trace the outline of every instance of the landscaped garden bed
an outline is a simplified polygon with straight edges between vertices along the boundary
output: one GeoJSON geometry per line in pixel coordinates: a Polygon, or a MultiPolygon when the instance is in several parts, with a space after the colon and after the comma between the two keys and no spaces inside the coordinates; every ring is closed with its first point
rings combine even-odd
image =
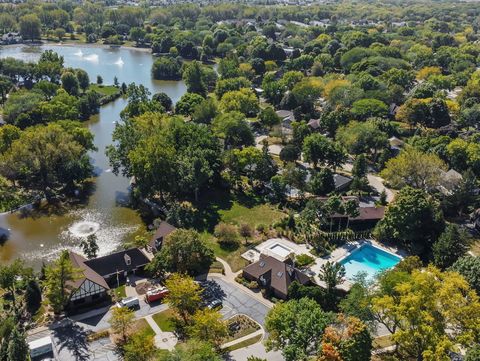
{"type": "Polygon", "coordinates": [[[261,328],[257,322],[245,315],[237,315],[227,320],[228,334],[229,335],[225,338],[223,343],[227,343],[237,339],[241,338],[257,331],[261,328]]]}

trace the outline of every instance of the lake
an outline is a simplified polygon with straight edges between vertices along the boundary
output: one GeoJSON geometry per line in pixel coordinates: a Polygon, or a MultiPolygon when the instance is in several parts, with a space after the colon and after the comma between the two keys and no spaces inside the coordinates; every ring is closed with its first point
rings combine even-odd
{"type": "MultiPolygon", "coordinates": [[[[66,248],[80,251],[79,244],[83,238],[92,233],[97,235],[100,255],[109,253],[119,248],[123,242],[133,239],[137,235],[145,232],[144,224],[136,211],[128,207],[129,192],[128,188],[129,180],[121,176],[116,176],[111,172],[105,152],[105,147],[111,143],[111,136],[121,111],[126,105],[126,100],[121,98],[100,108],[100,112],[85,123],[95,136],[94,143],[98,151],[90,153],[92,163],[95,169],[95,176],[92,182],[92,193],[84,204],[68,209],[53,209],[38,211],[25,216],[18,213],[0,215],[0,227],[10,232],[9,239],[0,249],[0,262],[7,262],[21,256],[30,264],[38,268],[44,262],[51,260],[62,250],[66,248]]],[[[51,49],[64,56],[64,66],[84,69],[89,75],[91,82],[95,82],[98,75],[102,76],[104,84],[113,84],[115,75],[120,82],[143,84],[153,93],[164,92],[170,96],[174,103],[187,91],[183,81],[158,81],[151,78],[150,69],[155,58],[148,52],[133,49],[117,48],[90,47],[85,45],[53,45],[31,46],[20,45],[0,48],[0,58],[11,57],[28,61],[37,61],[43,51],[51,49]]]]}

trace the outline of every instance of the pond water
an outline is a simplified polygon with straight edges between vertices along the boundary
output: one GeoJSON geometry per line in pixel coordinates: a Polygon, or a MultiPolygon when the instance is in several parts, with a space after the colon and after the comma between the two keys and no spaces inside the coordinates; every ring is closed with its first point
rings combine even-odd
{"type": "MultiPolygon", "coordinates": [[[[25,215],[18,213],[0,215],[0,227],[9,232],[9,240],[0,249],[0,263],[7,262],[20,256],[30,264],[36,267],[55,257],[60,250],[67,248],[79,250],[79,244],[83,238],[92,233],[97,235],[100,255],[114,251],[125,241],[132,239],[135,235],[144,232],[144,226],[137,212],[128,207],[128,190],[129,180],[124,177],[116,176],[111,172],[105,152],[105,147],[111,143],[111,136],[121,111],[126,105],[126,100],[121,98],[102,107],[99,114],[92,117],[85,123],[95,136],[94,143],[98,150],[90,154],[95,170],[95,176],[92,182],[92,193],[84,204],[66,209],[53,209],[37,211],[25,215]]],[[[91,81],[95,82],[97,75],[101,75],[105,84],[112,84],[115,75],[120,82],[143,84],[154,94],[161,91],[167,93],[175,103],[186,91],[186,85],[181,81],[156,81],[151,78],[150,71],[154,58],[149,52],[120,48],[116,49],[96,47],[61,45],[26,46],[20,45],[0,48],[0,58],[11,57],[29,61],[37,61],[43,50],[52,49],[64,57],[66,67],[81,68],[88,72],[91,81]]]]}

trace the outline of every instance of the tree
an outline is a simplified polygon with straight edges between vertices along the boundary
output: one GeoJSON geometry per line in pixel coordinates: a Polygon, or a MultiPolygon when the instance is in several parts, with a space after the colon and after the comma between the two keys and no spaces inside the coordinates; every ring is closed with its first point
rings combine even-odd
{"type": "Polygon", "coordinates": [[[414,252],[421,253],[429,250],[431,246],[438,238],[444,228],[444,222],[442,213],[434,199],[420,189],[416,189],[406,186],[397,195],[393,202],[387,207],[384,218],[378,223],[374,231],[374,236],[381,240],[398,241],[411,248],[414,252]]]}
{"type": "Polygon", "coordinates": [[[114,307],[112,310],[112,315],[108,322],[111,326],[113,333],[121,338],[120,341],[123,346],[127,343],[129,334],[132,330],[135,317],[134,311],[127,307],[114,307]]]}
{"type": "Polygon", "coordinates": [[[334,324],[327,327],[323,336],[318,361],[370,361],[372,348],[372,339],[366,326],[362,321],[354,317],[346,317],[340,314],[334,324]]]}
{"type": "Polygon", "coordinates": [[[303,298],[299,300],[292,300],[282,303],[277,303],[268,313],[265,322],[265,327],[269,335],[266,342],[267,350],[281,350],[283,355],[287,361],[307,360],[311,356],[316,353],[316,347],[322,338],[325,329],[333,320],[333,315],[329,313],[324,312],[318,304],[313,300],[307,298],[303,298]]]}
{"type": "Polygon", "coordinates": [[[221,79],[216,83],[215,92],[217,99],[221,99],[226,92],[233,91],[237,91],[243,88],[251,88],[251,82],[247,78],[243,77],[237,77],[235,78],[221,79]]]}
{"type": "MultiPolygon", "coordinates": [[[[85,93],[90,84],[90,80],[87,72],[81,69],[77,69],[75,73],[76,77],[78,81],[78,85],[82,90],[85,93]]],[[[62,80],[62,84],[63,86],[63,82],[62,80]]]]}
{"type": "Polygon", "coordinates": [[[468,234],[465,230],[454,224],[448,224],[442,234],[440,235],[438,240],[434,243],[432,248],[433,254],[433,261],[434,265],[441,269],[445,269],[451,266],[461,257],[465,255],[469,248],[470,242],[470,238],[468,234]]]}
{"type": "Polygon", "coordinates": [[[286,146],[282,148],[279,155],[281,161],[282,160],[285,164],[288,162],[294,162],[299,158],[300,154],[300,150],[296,145],[292,144],[287,144],[286,146]]]}
{"type": "Polygon", "coordinates": [[[55,36],[59,39],[57,40],[62,41],[65,36],[66,32],[65,29],[61,28],[57,28],[54,30],[55,36]]]}
{"type": "Polygon", "coordinates": [[[479,361],[480,359],[480,346],[478,345],[476,345],[471,348],[467,350],[467,352],[465,356],[465,361],[479,361]]]}
{"type": "Polygon", "coordinates": [[[152,75],[154,79],[161,80],[179,80],[181,77],[181,72],[182,62],[174,58],[162,56],[154,61],[152,68],[152,75]]]}
{"type": "Polygon", "coordinates": [[[469,287],[467,282],[459,274],[452,272],[443,272],[430,265],[427,269],[413,270],[410,274],[400,271],[390,271],[397,280],[394,284],[388,281],[388,288],[380,287],[377,294],[372,301],[372,307],[375,312],[382,317],[380,322],[387,326],[393,333],[391,337],[397,348],[397,352],[402,359],[432,360],[449,360],[448,353],[459,345],[468,346],[479,342],[478,326],[480,322],[480,303],[478,295],[469,287]]]}
{"type": "Polygon", "coordinates": [[[177,344],[174,350],[169,353],[163,360],[167,361],[222,361],[222,358],[218,355],[213,346],[209,343],[194,339],[193,339],[177,344]]]}
{"type": "Polygon", "coordinates": [[[69,95],[73,95],[74,96],[78,95],[79,83],[77,78],[74,73],[67,71],[62,74],[61,79],[62,86],[69,95]]]}
{"type": "Polygon", "coordinates": [[[427,191],[431,191],[440,185],[442,171],[446,171],[447,167],[443,161],[435,154],[431,153],[424,153],[414,148],[407,148],[401,152],[398,156],[387,161],[384,170],[380,173],[381,177],[391,184],[393,187],[398,188],[409,186],[427,191]]]}
{"type": "Polygon", "coordinates": [[[337,139],[347,150],[351,154],[359,155],[364,153],[371,154],[374,161],[376,160],[378,152],[388,147],[388,136],[385,132],[381,130],[378,124],[371,121],[361,122],[352,121],[346,126],[340,128],[337,133],[337,139]]]}
{"type": "Polygon", "coordinates": [[[173,103],[171,99],[166,93],[162,92],[158,93],[157,93],[152,96],[152,100],[161,104],[165,111],[171,111],[172,109],[173,103]]]}
{"type": "Polygon", "coordinates": [[[335,184],[334,180],[333,173],[329,168],[322,168],[318,171],[314,171],[309,182],[308,186],[310,190],[314,194],[323,196],[335,190],[335,184]]]}
{"type": "Polygon", "coordinates": [[[198,274],[207,270],[214,260],[214,256],[213,252],[200,237],[199,233],[193,230],[177,229],[166,237],[162,245],[162,249],[156,253],[154,258],[148,266],[149,270],[156,274],[161,274],[164,272],[175,272],[192,274],[198,274]]]}
{"type": "Polygon", "coordinates": [[[151,361],[156,360],[157,349],[156,349],[154,341],[154,336],[145,332],[132,335],[128,340],[123,346],[123,359],[126,361],[151,361]]]}
{"type": "Polygon", "coordinates": [[[41,34],[41,23],[38,17],[34,14],[28,14],[21,17],[19,21],[20,34],[26,39],[30,39],[32,41],[40,38],[41,34]]]}
{"type": "Polygon", "coordinates": [[[146,33],[145,29],[138,27],[134,27],[130,29],[129,35],[131,40],[135,41],[137,47],[144,42],[146,34],[146,33]]]}
{"type": "Polygon", "coordinates": [[[245,243],[248,243],[248,238],[253,236],[254,232],[253,228],[247,223],[241,223],[239,227],[239,234],[245,239],[245,243]]]}
{"type": "Polygon", "coordinates": [[[329,261],[322,265],[319,275],[320,280],[326,283],[327,293],[332,293],[336,286],[343,283],[346,272],[345,273],[345,268],[342,264],[338,263],[333,263],[329,261]]]}
{"type": "Polygon", "coordinates": [[[176,113],[186,116],[191,116],[194,112],[197,106],[201,104],[205,100],[201,95],[194,93],[190,93],[188,92],[184,94],[176,104],[175,109],[176,113]]]}
{"type": "Polygon", "coordinates": [[[259,120],[263,127],[267,128],[271,128],[276,125],[280,124],[281,120],[274,110],[273,107],[269,106],[261,110],[259,116],[259,120]]]}
{"type": "Polygon", "coordinates": [[[44,193],[47,199],[50,200],[53,192],[57,190],[72,190],[76,182],[81,182],[91,175],[92,168],[87,154],[89,150],[93,150],[93,136],[90,131],[77,122],[57,122],[42,126],[31,127],[21,133],[19,138],[13,142],[9,150],[0,155],[0,169],[11,181],[20,183],[28,189],[33,189],[44,193]],[[47,158],[45,149],[49,149],[47,158]]]}
{"type": "Polygon", "coordinates": [[[306,137],[303,142],[303,154],[306,161],[312,163],[315,169],[319,165],[337,167],[341,165],[345,160],[346,155],[342,148],[337,143],[318,133],[314,133],[306,137]]]}
{"type": "Polygon", "coordinates": [[[225,247],[230,248],[237,248],[239,244],[238,237],[238,231],[236,226],[229,224],[221,222],[215,226],[214,234],[220,244],[225,247]]]}
{"type": "Polygon", "coordinates": [[[103,80],[102,76],[98,75],[97,76],[96,81],[97,85],[101,85],[103,84],[103,80]]]}
{"type": "Polygon", "coordinates": [[[192,318],[192,324],[187,329],[187,333],[192,338],[211,343],[219,347],[224,338],[228,334],[226,322],[222,318],[222,314],[218,310],[214,310],[207,308],[196,311],[192,318]]]}
{"type": "Polygon", "coordinates": [[[352,105],[351,110],[352,116],[356,119],[361,120],[365,120],[372,117],[383,117],[387,116],[388,112],[388,106],[383,102],[379,100],[375,99],[362,99],[355,101],[352,105]]]}
{"type": "Polygon", "coordinates": [[[340,301],[339,306],[340,311],[346,315],[354,317],[359,319],[370,326],[374,325],[374,316],[370,307],[370,298],[371,294],[369,286],[366,280],[366,273],[360,273],[354,277],[354,282],[347,295],[347,296],[340,301]]]}
{"type": "Polygon", "coordinates": [[[45,280],[46,296],[55,314],[59,314],[68,304],[72,291],[74,291],[73,282],[80,277],[80,270],[75,268],[70,260],[69,251],[63,250],[57,260],[52,263],[53,264],[48,265],[45,271],[45,280]]]}
{"type": "Polygon", "coordinates": [[[201,95],[202,97],[206,97],[207,91],[207,87],[204,80],[203,71],[201,63],[195,60],[189,64],[184,65],[183,73],[182,77],[187,87],[187,92],[194,93],[201,95]]]}
{"type": "Polygon", "coordinates": [[[19,283],[19,279],[21,279],[30,275],[31,275],[31,269],[26,268],[21,260],[18,259],[9,265],[0,266],[0,287],[9,293],[11,298],[14,311],[18,310],[17,309],[17,296],[19,283]]]}
{"type": "Polygon", "coordinates": [[[225,149],[228,149],[254,145],[254,138],[252,130],[246,121],[244,115],[238,112],[231,112],[227,113],[221,114],[215,118],[212,124],[214,132],[220,137],[224,139],[224,145],[225,149]]]}
{"type": "Polygon", "coordinates": [[[473,289],[476,290],[477,294],[480,294],[480,257],[478,257],[467,255],[457,260],[452,266],[450,270],[457,272],[464,277],[473,289]]]}
{"type": "Polygon", "coordinates": [[[99,247],[97,243],[97,236],[94,234],[89,234],[86,239],[82,240],[81,244],[80,244],[84,253],[87,257],[89,259],[97,258],[96,257],[99,250],[99,247]]]}
{"type": "Polygon", "coordinates": [[[258,113],[259,109],[259,103],[258,99],[252,89],[243,88],[237,91],[230,91],[225,93],[222,97],[220,101],[219,107],[222,111],[226,113],[231,112],[239,112],[247,116],[254,116],[258,113]]]}
{"type": "Polygon", "coordinates": [[[214,118],[218,115],[218,107],[217,102],[213,97],[208,97],[195,107],[194,111],[192,115],[192,120],[196,123],[206,124],[210,124],[214,118]]]}
{"type": "Polygon", "coordinates": [[[166,280],[165,284],[169,291],[169,293],[165,300],[167,304],[179,314],[185,324],[190,324],[191,318],[199,308],[201,300],[201,288],[191,277],[175,273],[166,280]]]}
{"type": "Polygon", "coordinates": [[[27,343],[25,339],[25,335],[19,330],[19,326],[15,326],[12,331],[9,337],[8,345],[7,358],[8,361],[23,361],[28,360],[29,356],[29,348],[27,343]]]}

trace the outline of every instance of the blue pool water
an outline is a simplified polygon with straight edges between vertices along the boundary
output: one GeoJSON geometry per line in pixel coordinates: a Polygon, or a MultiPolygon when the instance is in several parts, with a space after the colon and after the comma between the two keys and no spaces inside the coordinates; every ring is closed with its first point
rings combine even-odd
{"type": "Polygon", "coordinates": [[[339,262],[344,265],[346,270],[346,278],[351,279],[360,272],[365,272],[367,275],[367,279],[371,280],[380,271],[391,268],[400,262],[401,258],[390,253],[384,251],[374,246],[366,244],[355,250],[349,255],[339,262]]]}

